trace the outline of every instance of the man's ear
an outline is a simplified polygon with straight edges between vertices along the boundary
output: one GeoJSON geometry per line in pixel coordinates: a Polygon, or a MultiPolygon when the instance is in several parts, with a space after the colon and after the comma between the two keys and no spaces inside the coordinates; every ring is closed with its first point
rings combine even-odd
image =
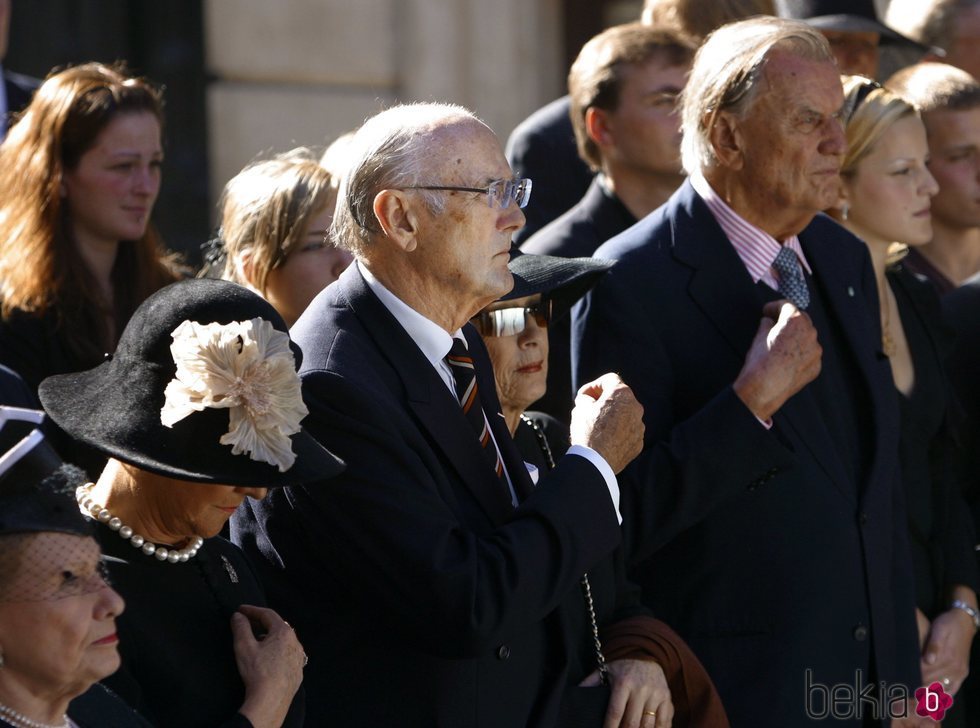
{"type": "Polygon", "coordinates": [[[720,166],[733,170],[740,170],[744,164],[744,156],[743,137],[739,119],[735,115],[725,111],[721,111],[716,114],[709,132],[709,141],[720,166]]]}
{"type": "Polygon", "coordinates": [[[596,107],[590,107],[586,110],[584,119],[586,132],[589,138],[599,146],[604,147],[612,143],[612,132],[609,125],[608,117],[605,111],[596,107]]]}
{"type": "Polygon", "coordinates": [[[410,252],[416,248],[417,244],[416,235],[418,228],[416,211],[412,204],[412,198],[402,190],[385,189],[379,192],[375,197],[373,203],[374,214],[385,236],[405,251],[410,252]]]}

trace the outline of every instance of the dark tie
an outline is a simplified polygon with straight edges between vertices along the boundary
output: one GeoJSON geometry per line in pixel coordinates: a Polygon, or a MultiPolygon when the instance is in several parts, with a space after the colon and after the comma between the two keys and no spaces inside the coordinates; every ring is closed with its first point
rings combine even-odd
{"type": "Polygon", "coordinates": [[[779,292],[800,310],[804,310],[808,307],[810,300],[809,291],[796,252],[785,246],[781,246],[780,251],[771,265],[779,274],[779,292]]]}
{"type": "Polygon", "coordinates": [[[454,380],[456,394],[464,414],[478,437],[487,461],[503,484],[509,495],[510,489],[504,476],[503,465],[491,437],[488,424],[480,401],[474,363],[464,342],[454,336],[452,346],[446,360],[450,367],[454,380]]]}

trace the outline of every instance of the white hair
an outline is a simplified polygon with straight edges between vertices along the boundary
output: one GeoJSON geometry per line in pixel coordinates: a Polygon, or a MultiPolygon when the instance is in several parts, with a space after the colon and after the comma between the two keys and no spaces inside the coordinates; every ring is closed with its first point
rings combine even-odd
{"type": "Polygon", "coordinates": [[[767,16],[761,16],[725,25],[711,33],[698,51],[682,97],[682,161],[685,171],[689,174],[718,163],[709,139],[718,111],[729,111],[741,116],[748,111],[756,97],[768,55],[777,46],[801,57],[812,60],[834,62],[830,47],[823,35],[803,22],[767,16]]]}
{"type": "MultiPolygon", "coordinates": [[[[361,253],[379,231],[373,208],[375,196],[382,190],[419,184],[426,165],[427,154],[431,152],[436,132],[450,125],[463,122],[484,123],[470,111],[459,105],[438,103],[413,103],[391,107],[366,120],[350,140],[348,166],[340,181],[336,209],[331,228],[331,235],[334,242],[356,254],[361,253]]],[[[431,210],[438,211],[445,201],[439,196],[428,194],[424,197],[431,210]]]]}

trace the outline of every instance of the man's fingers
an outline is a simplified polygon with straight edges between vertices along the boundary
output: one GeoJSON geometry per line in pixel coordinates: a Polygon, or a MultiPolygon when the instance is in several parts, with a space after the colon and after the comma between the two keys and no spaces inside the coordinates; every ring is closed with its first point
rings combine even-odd
{"type": "Polygon", "coordinates": [[[769,302],[764,305],[762,313],[763,317],[772,319],[774,322],[785,316],[787,317],[800,310],[796,306],[784,299],[769,302]]]}
{"type": "Polygon", "coordinates": [[[576,395],[576,401],[580,397],[585,396],[592,400],[599,400],[603,394],[607,394],[615,389],[619,386],[624,384],[618,374],[609,372],[583,385],[579,389],[576,395]]]}

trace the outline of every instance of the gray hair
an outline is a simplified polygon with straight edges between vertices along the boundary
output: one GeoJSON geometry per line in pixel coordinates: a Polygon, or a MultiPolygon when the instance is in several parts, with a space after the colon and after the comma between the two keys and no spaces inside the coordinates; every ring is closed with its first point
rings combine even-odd
{"type": "Polygon", "coordinates": [[[809,60],[835,62],[830,47],[823,35],[803,22],[772,17],[756,17],[727,25],[710,34],[695,56],[694,64],[682,97],[682,142],[681,147],[683,167],[689,174],[718,163],[709,138],[718,112],[727,110],[743,118],[757,97],[763,70],[770,51],[777,47],[809,60]]]}
{"type": "MultiPolygon", "coordinates": [[[[373,209],[374,200],[379,191],[419,184],[426,168],[425,159],[432,153],[435,133],[449,125],[466,121],[483,122],[467,109],[454,104],[428,103],[414,103],[391,107],[366,120],[350,140],[348,166],[340,180],[336,210],[331,227],[331,236],[335,244],[349,250],[355,255],[361,255],[380,231],[373,209]]],[[[445,203],[444,199],[432,193],[422,193],[431,211],[438,213],[445,203]]]]}

